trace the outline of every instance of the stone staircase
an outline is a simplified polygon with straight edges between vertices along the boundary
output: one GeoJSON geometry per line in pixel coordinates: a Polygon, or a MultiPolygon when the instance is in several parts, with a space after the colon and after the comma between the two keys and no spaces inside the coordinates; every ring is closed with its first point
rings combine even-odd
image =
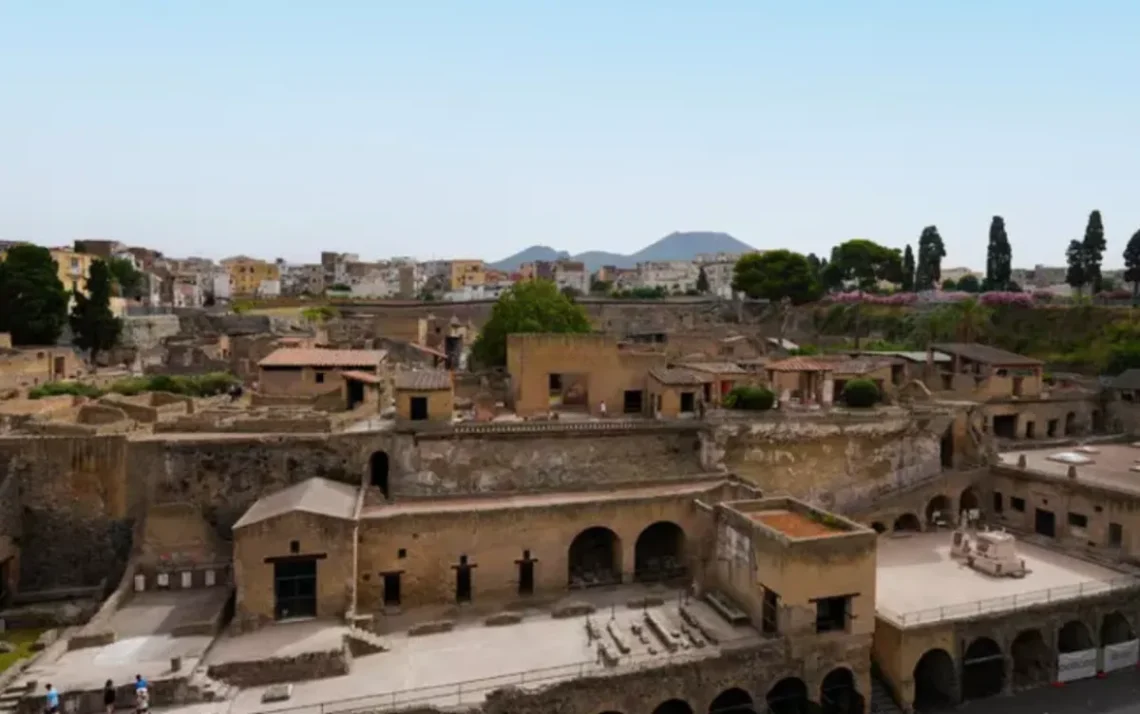
{"type": "Polygon", "coordinates": [[[372,632],[356,626],[352,626],[347,629],[344,635],[345,643],[353,657],[357,657],[389,651],[388,645],[383,638],[372,632]]]}
{"type": "Polygon", "coordinates": [[[896,703],[887,686],[876,674],[872,674],[871,685],[871,694],[869,710],[870,714],[903,714],[902,710],[896,703]]]}
{"type": "Polygon", "coordinates": [[[18,685],[13,681],[8,683],[7,687],[0,693],[0,714],[15,714],[19,703],[21,699],[27,691],[27,687],[22,684],[18,685]]]}
{"type": "Polygon", "coordinates": [[[207,673],[207,668],[203,665],[193,671],[187,683],[187,699],[193,702],[210,702],[226,700],[231,698],[237,693],[238,688],[211,677],[207,673]]]}

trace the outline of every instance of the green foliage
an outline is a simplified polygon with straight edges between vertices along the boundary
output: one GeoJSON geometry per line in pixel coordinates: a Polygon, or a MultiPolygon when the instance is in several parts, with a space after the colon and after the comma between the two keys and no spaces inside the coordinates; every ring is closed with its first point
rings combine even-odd
{"type": "Polygon", "coordinates": [[[1104,359],[1103,373],[1116,376],[1129,369],[1140,368],[1140,341],[1132,341],[1124,343],[1111,345],[1108,349],[1104,359]]]}
{"type": "Polygon", "coordinates": [[[941,289],[945,291],[953,291],[957,289],[957,284],[953,279],[947,279],[943,281],[942,280],[941,289]]]}
{"type": "Polygon", "coordinates": [[[787,298],[795,305],[814,301],[822,296],[822,288],[808,260],[802,254],[780,249],[757,254],[748,254],[741,257],[734,267],[733,290],[744,292],[750,298],[777,301],[787,298]]]}
{"type": "Polygon", "coordinates": [[[868,291],[875,289],[880,281],[900,283],[904,278],[902,256],[899,250],[886,247],[866,239],[855,239],[841,244],[833,249],[830,260],[824,274],[825,285],[837,287],[853,281],[861,291],[868,291]]]}
{"type": "Polygon", "coordinates": [[[915,272],[916,268],[914,255],[910,245],[908,244],[904,251],[902,272],[901,289],[907,292],[913,292],[915,288],[915,272]]]}
{"type": "Polygon", "coordinates": [[[1084,259],[1084,271],[1086,282],[1090,287],[1093,294],[1099,293],[1103,289],[1102,280],[1101,266],[1106,245],[1105,233],[1101,215],[1097,209],[1090,213],[1082,245],[1082,251],[1084,259]]]}
{"type": "Polygon", "coordinates": [[[340,312],[335,307],[328,305],[319,305],[321,306],[306,307],[301,310],[301,315],[303,319],[309,322],[320,324],[340,316],[340,312]]]}
{"type": "Polygon", "coordinates": [[[762,387],[750,386],[739,386],[733,388],[725,397],[723,403],[726,408],[731,409],[758,411],[770,410],[775,402],[775,394],[770,390],[762,387]]]}
{"type": "Polygon", "coordinates": [[[936,226],[928,226],[923,230],[919,240],[918,254],[915,271],[915,290],[922,291],[931,289],[940,284],[941,274],[941,260],[946,256],[945,247],[936,226]]]}
{"type": "Polygon", "coordinates": [[[69,319],[71,328],[74,335],[73,341],[76,346],[89,351],[93,365],[99,352],[110,351],[118,342],[122,328],[122,321],[113,315],[110,309],[110,300],[112,288],[112,274],[106,263],[101,260],[96,260],[91,263],[87,284],[87,295],[77,292],[73,294],[74,305],[69,319]]]}
{"type": "MultiPolygon", "coordinates": [[[[1008,291],[1011,284],[1012,267],[1011,269],[1012,251],[1005,228],[1004,219],[1000,216],[994,216],[991,223],[987,251],[987,262],[985,278],[982,284],[987,291],[1008,291]]],[[[975,290],[969,292],[979,292],[975,290]]]]}
{"type": "Polygon", "coordinates": [[[582,307],[561,293],[553,282],[542,280],[534,280],[517,284],[504,293],[495,304],[490,317],[472,347],[472,355],[481,364],[487,366],[506,365],[508,335],[518,333],[588,333],[591,329],[588,318],[582,307]]]}
{"type": "Polygon", "coordinates": [[[821,352],[819,348],[813,345],[802,345],[788,351],[789,356],[812,356],[820,354],[821,352]]]}
{"type": "Polygon", "coordinates": [[[30,399],[38,399],[47,397],[67,395],[97,398],[106,393],[103,389],[91,384],[69,381],[58,381],[56,382],[48,382],[31,389],[28,394],[30,399]]]}
{"type": "Polygon", "coordinates": [[[1125,270],[1123,278],[1127,282],[1132,284],[1132,291],[1134,299],[1140,292],[1140,230],[1137,230],[1129,240],[1123,254],[1125,270]]]}
{"type": "Polygon", "coordinates": [[[231,311],[235,314],[244,314],[249,312],[254,309],[255,305],[252,300],[238,300],[231,303],[231,311]]]}
{"type": "Polygon", "coordinates": [[[590,287],[590,293],[596,295],[606,295],[610,293],[612,288],[612,281],[592,280],[590,287]]]}
{"type": "Polygon", "coordinates": [[[880,393],[876,384],[872,381],[864,379],[855,379],[846,383],[841,397],[847,406],[855,408],[869,408],[879,401],[880,393]]]}
{"type": "Polygon", "coordinates": [[[8,250],[6,256],[0,263],[0,332],[10,332],[14,345],[48,345],[56,343],[66,323],[67,315],[68,295],[58,276],[57,265],[47,248],[31,245],[17,245],[8,250]]]}
{"type": "Polygon", "coordinates": [[[969,274],[962,277],[958,282],[956,286],[957,290],[969,293],[978,293],[982,292],[981,284],[977,277],[971,274],[969,274]]]}
{"type": "Polygon", "coordinates": [[[700,266],[696,287],[696,292],[699,294],[707,294],[710,289],[709,281],[704,266],[700,266]]]}
{"type": "Polygon", "coordinates": [[[1089,283],[1088,260],[1084,246],[1081,241],[1073,239],[1070,243],[1066,252],[1067,269],[1064,281],[1079,293],[1083,291],[1084,286],[1089,283]]]}
{"type": "Polygon", "coordinates": [[[51,382],[46,383],[29,391],[29,398],[36,399],[52,396],[71,395],[97,398],[111,392],[125,396],[132,396],[146,392],[165,392],[194,397],[205,397],[225,394],[236,385],[240,383],[239,379],[228,373],[209,373],[201,375],[182,376],[160,375],[145,377],[134,377],[116,381],[106,390],[94,385],[71,381],[51,382]]]}
{"type": "Polygon", "coordinates": [[[142,296],[143,290],[144,275],[133,266],[132,262],[124,258],[111,258],[108,265],[113,281],[117,288],[118,295],[131,299],[137,299],[142,296]]]}
{"type": "Polygon", "coordinates": [[[657,286],[652,288],[646,287],[638,287],[616,291],[613,293],[613,297],[631,299],[662,299],[667,297],[667,293],[663,286],[657,286]]]}

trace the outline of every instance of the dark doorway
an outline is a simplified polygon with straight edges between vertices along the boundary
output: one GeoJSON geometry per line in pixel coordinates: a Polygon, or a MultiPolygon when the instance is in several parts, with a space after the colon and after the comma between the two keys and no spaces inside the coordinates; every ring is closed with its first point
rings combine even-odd
{"type": "Polygon", "coordinates": [[[1076,414],[1073,412],[1069,412],[1065,418],[1065,432],[1066,436],[1075,434],[1077,430],[1076,419],[1076,414]]]}
{"type": "Polygon", "coordinates": [[[871,524],[872,529],[877,533],[881,534],[887,531],[886,525],[880,522],[876,521],[871,524]]]}
{"type": "Polygon", "coordinates": [[[623,394],[623,414],[641,414],[643,409],[643,392],[640,390],[625,390],[623,394]]]}
{"type": "Polygon", "coordinates": [[[423,421],[428,419],[428,401],[427,397],[419,396],[410,397],[410,421],[423,421]]]}
{"type": "Polygon", "coordinates": [[[652,524],[642,531],[635,544],[635,561],[634,578],[639,581],[664,581],[685,576],[684,553],[685,535],[681,528],[674,523],[665,521],[652,524]]]}
{"type": "Polygon", "coordinates": [[[761,629],[764,634],[776,634],[778,631],[778,616],[780,604],[780,597],[778,593],[770,589],[765,587],[762,605],[762,618],[761,629]]]}
{"type": "Polygon", "coordinates": [[[820,700],[823,714],[863,714],[865,707],[864,698],[859,693],[851,670],[844,668],[837,668],[828,673],[821,684],[820,700]]]}
{"type": "Polygon", "coordinates": [[[445,364],[446,369],[451,370],[456,369],[460,362],[460,358],[462,350],[462,338],[458,336],[444,336],[444,342],[445,364]]]}
{"type": "Polygon", "coordinates": [[[967,487],[960,494],[959,499],[958,512],[980,510],[980,499],[976,491],[971,487],[967,487]]]}
{"type": "Polygon", "coordinates": [[[809,712],[810,701],[806,684],[799,678],[789,677],[779,681],[768,691],[766,698],[770,714],[805,714],[809,712]]]}
{"type": "Polygon", "coordinates": [[[653,710],[653,714],[693,714],[693,711],[689,704],[682,700],[676,699],[671,699],[660,704],[653,710]]]}
{"type": "Polygon", "coordinates": [[[921,532],[921,523],[916,515],[912,513],[906,513],[899,516],[894,522],[892,530],[896,532],[921,532]]]}
{"type": "Polygon", "coordinates": [[[317,613],[317,558],[300,558],[279,561],[274,563],[275,618],[281,620],[296,618],[315,617],[317,613]]]}
{"type": "Polygon", "coordinates": [[[955,666],[952,658],[945,650],[935,649],[926,652],[916,664],[913,675],[915,690],[914,709],[924,712],[950,708],[955,704],[955,691],[956,685],[955,666]]]}
{"type": "Polygon", "coordinates": [[[456,570],[456,583],[455,590],[457,603],[467,603],[472,601],[472,572],[475,566],[469,563],[467,555],[461,555],[458,564],[452,567],[456,570]]]}
{"type": "Polygon", "coordinates": [[[711,703],[709,709],[709,714],[756,714],[752,698],[745,690],[738,688],[731,688],[720,693],[711,703]]]}
{"type": "Polygon", "coordinates": [[[685,413],[690,413],[695,411],[695,394],[692,392],[682,392],[680,395],[680,412],[685,413]]]}
{"type": "Polygon", "coordinates": [[[1035,511],[1035,533],[1051,537],[1055,537],[1055,514],[1051,511],[1038,508],[1035,511]]]}
{"type": "Polygon", "coordinates": [[[999,645],[990,638],[982,637],[973,641],[966,650],[962,668],[962,699],[980,699],[1000,694],[1005,684],[1005,657],[999,645]]]}
{"type": "Polygon", "coordinates": [[[346,384],[347,392],[347,406],[350,411],[365,400],[365,387],[364,383],[356,380],[347,380],[346,384]]]}
{"type": "Polygon", "coordinates": [[[1092,430],[1097,433],[1101,433],[1105,431],[1103,413],[1099,410],[1093,410],[1091,413],[1091,418],[1092,430]]]}
{"type": "Polygon", "coordinates": [[[996,437],[1007,439],[1017,439],[1017,417],[1014,415],[1007,415],[1003,416],[993,416],[993,432],[996,437]]]}
{"type": "Polygon", "coordinates": [[[1047,438],[1053,438],[1057,436],[1057,430],[1059,423],[1059,419],[1048,419],[1047,422],[1047,438]]]}
{"type": "Polygon", "coordinates": [[[1049,681],[1052,661],[1050,650],[1040,631],[1035,629],[1020,632],[1011,645],[1012,673],[1012,683],[1014,690],[1018,690],[1042,685],[1049,681]]]}
{"type": "Polygon", "coordinates": [[[56,378],[60,378],[65,376],[65,357],[53,357],[53,372],[56,378]]]}
{"type": "Polygon", "coordinates": [[[1095,648],[1089,629],[1083,622],[1073,620],[1064,624],[1059,632],[1057,642],[1060,653],[1071,653],[1095,648]]]}
{"type": "Polygon", "coordinates": [[[531,558],[530,550],[524,550],[522,559],[516,561],[519,569],[518,586],[518,594],[522,596],[532,595],[534,591],[534,586],[535,566],[536,560],[531,558]]]}
{"type": "Polygon", "coordinates": [[[398,607],[401,603],[401,572],[383,573],[383,599],[385,607],[398,607]]]}
{"type": "Polygon", "coordinates": [[[0,563],[0,608],[7,606],[9,597],[8,586],[10,575],[10,569],[12,558],[9,558],[0,563]]]}
{"type": "Polygon", "coordinates": [[[1137,638],[1128,620],[1121,613],[1114,611],[1104,616],[1100,630],[1100,643],[1101,647],[1128,642],[1137,638]]]}
{"type": "Polygon", "coordinates": [[[1035,421],[1026,421],[1025,436],[1028,439],[1032,439],[1036,438],[1035,427],[1035,421]]]}
{"type": "Polygon", "coordinates": [[[614,532],[604,527],[592,527],[580,533],[570,545],[568,556],[568,582],[570,588],[591,587],[621,583],[620,547],[620,540],[614,532]]]}
{"type": "Polygon", "coordinates": [[[943,468],[953,468],[954,464],[954,450],[953,427],[948,427],[941,439],[940,446],[940,454],[941,464],[943,468]]]}
{"type": "Polygon", "coordinates": [[[712,383],[704,383],[702,390],[703,401],[706,403],[711,403],[712,399],[712,383]]]}
{"type": "Polygon", "coordinates": [[[373,487],[378,488],[385,499],[389,498],[389,458],[385,451],[377,451],[371,455],[369,464],[370,476],[369,484],[373,487]]]}
{"type": "Polygon", "coordinates": [[[943,495],[938,495],[931,499],[926,508],[926,521],[929,526],[933,526],[940,523],[945,524],[952,524],[956,521],[952,503],[948,497],[943,495]]]}

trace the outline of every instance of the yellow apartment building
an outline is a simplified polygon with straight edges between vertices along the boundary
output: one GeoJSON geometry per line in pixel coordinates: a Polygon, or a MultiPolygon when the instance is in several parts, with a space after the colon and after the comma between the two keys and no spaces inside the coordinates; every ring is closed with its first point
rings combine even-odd
{"type": "Polygon", "coordinates": [[[264,261],[244,256],[237,256],[221,261],[222,266],[226,268],[230,278],[231,288],[233,296],[249,296],[257,294],[262,285],[262,281],[275,281],[280,280],[280,269],[276,263],[264,261]]]}
{"type": "Polygon", "coordinates": [[[450,264],[450,272],[449,276],[450,290],[460,290],[468,286],[480,286],[486,283],[485,266],[482,260],[453,260],[450,264]]]}

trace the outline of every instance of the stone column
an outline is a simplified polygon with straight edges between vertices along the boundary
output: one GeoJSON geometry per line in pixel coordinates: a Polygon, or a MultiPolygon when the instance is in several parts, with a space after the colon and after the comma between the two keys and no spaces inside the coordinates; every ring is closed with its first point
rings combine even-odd
{"type": "Polygon", "coordinates": [[[834,380],[829,376],[825,376],[823,385],[822,402],[824,406],[828,406],[832,405],[834,398],[834,380]]]}

